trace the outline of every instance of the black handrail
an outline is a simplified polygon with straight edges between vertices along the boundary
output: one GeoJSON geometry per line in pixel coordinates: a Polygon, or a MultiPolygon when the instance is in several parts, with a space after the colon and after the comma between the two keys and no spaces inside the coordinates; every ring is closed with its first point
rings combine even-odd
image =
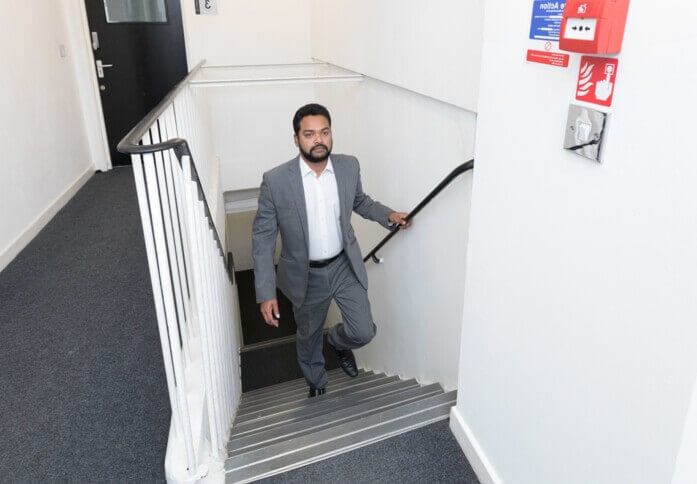
{"type": "Polygon", "coordinates": [[[174,100],[179,93],[198,72],[205,62],[205,59],[196,65],[183,80],[173,87],[165,97],[132,129],[131,129],[117,145],[117,150],[122,153],[129,154],[137,154],[152,153],[167,150],[186,143],[186,140],[179,138],[171,139],[160,143],[148,145],[141,145],[140,141],[153,124],[174,100]]]}
{"type": "MultiPolygon", "coordinates": [[[[474,158],[458,166],[449,174],[404,218],[407,222],[411,220],[436,196],[450,183],[457,177],[467,171],[473,169],[474,163],[474,158]]],[[[376,255],[377,251],[381,249],[387,242],[399,232],[400,226],[396,225],[388,235],[384,237],[380,243],[364,257],[363,261],[366,262],[371,259],[376,263],[380,262],[376,255]]]]}
{"type": "MultiPolygon", "coordinates": [[[[192,178],[197,184],[199,199],[204,202],[205,214],[208,220],[209,226],[212,230],[224,265],[228,268],[226,255],[213,220],[194,160],[186,140],[182,138],[174,138],[158,143],[146,145],[141,144],[141,140],[180,92],[198,72],[205,61],[205,59],[196,65],[183,80],[173,87],[167,95],[132,129],[126,135],[117,145],[117,150],[122,153],[132,155],[141,155],[164,151],[172,149],[181,165],[183,156],[189,156],[191,160],[192,178]]],[[[232,275],[228,269],[228,274],[233,281],[232,275]]]]}

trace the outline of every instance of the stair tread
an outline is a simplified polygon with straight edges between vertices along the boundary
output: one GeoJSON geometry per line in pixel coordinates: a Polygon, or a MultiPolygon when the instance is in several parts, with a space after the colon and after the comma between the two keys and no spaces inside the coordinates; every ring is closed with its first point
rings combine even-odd
{"type": "MultiPolygon", "coordinates": [[[[260,411],[265,411],[288,403],[307,400],[308,396],[308,387],[306,386],[292,392],[281,394],[275,397],[241,407],[238,410],[237,416],[239,417],[260,411]]],[[[345,380],[339,380],[334,382],[328,386],[330,391],[334,393],[356,387],[361,387],[368,383],[390,378],[383,374],[360,375],[355,378],[349,378],[345,380]]]]}
{"type": "Polygon", "coordinates": [[[357,394],[356,398],[360,398],[369,394],[380,393],[385,386],[405,382],[412,385],[419,385],[413,380],[401,380],[395,376],[393,377],[386,377],[360,382],[353,386],[348,388],[341,389],[335,392],[330,392],[320,397],[315,397],[317,400],[304,399],[300,401],[286,403],[243,415],[237,416],[233,424],[233,432],[236,426],[241,426],[248,427],[252,425],[260,425],[266,420],[270,421],[279,416],[284,417],[290,415],[294,415],[294,412],[301,412],[306,409],[322,409],[328,401],[338,400],[342,397],[352,394],[357,394]]]}
{"type": "MultiPolygon", "coordinates": [[[[276,392],[266,395],[262,395],[245,400],[241,400],[238,409],[238,415],[245,413],[251,408],[266,403],[266,404],[293,396],[300,396],[307,397],[309,387],[303,380],[301,385],[280,389],[276,392]]],[[[360,372],[358,376],[352,378],[345,374],[336,377],[328,381],[327,387],[334,389],[342,388],[348,385],[352,382],[360,382],[367,378],[376,375],[371,371],[369,372],[360,372]]]]}
{"type": "Polygon", "coordinates": [[[293,468],[377,441],[447,417],[451,406],[455,404],[456,392],[453,391],[410,402],[315,432],[284,440],[238,456],[229,457],[225,464],[228,480],[234,479],[239,482],[246,482],[293,468]]]}
{"type": "MultiPolygon", "coordinates": [[[[300,378],[289,381],[280,383],[242,393],[241,401],[260,395],[273,392],[286,387],[297,385],[306,385],[304,378],[300,378]]],[[[327,371],[327,376],[329,381],[339,376],[345,375],[345,373],[340,369],[327,371]]],[[[359,370],[359,374],[365,371],[363,370],[359,370]]]]}
{"type": "Polygon", "coordinates": [[[280,413],[260,421],[233,426],[230,437],[232,439],[255,434],[295,422],[300,422],[335,411],[340,411],[344,409],[380,398],[389,396],[420,387],[414,380],[397,380],[389,385],[367,390],[358,394],[322,396],[307,400],[306,404],[290,412],[280,413]]]}
{"type": "Polygon", "coordinates": [[[338,408],[326,413],[316,415],[305,420],[289,422],[252,434],[231,437],[228,443],[228,455],[231,456],[249,452],[278,441],[291,437],[295,437],[320,430],[329,426],[333,426],[420,399],[443,393],[443,390],[438,383],[414,388],[409,388],[397,393],[386,395],[372,400],[361,402],[342,408],[338,408]]]}

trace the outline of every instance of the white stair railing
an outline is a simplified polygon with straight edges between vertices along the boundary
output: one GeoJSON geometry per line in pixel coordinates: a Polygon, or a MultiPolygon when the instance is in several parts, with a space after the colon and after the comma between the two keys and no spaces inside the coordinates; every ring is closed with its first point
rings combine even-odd
{"type": "Polygon", "coordinates": [[[197,128],[201,123],[187,83],[199,68],[201,63],[119,143],[119,151],[131,154],[143,228],[172,414],[165,466],[168,482],[192,482],[221,467],[225,457],[225,447],[234,411],[241,394],[238,358],[239,344],[239,309],[231,275],[196,166],[190,146],[196,146],[196,155],[208,152],[197,128]],[[190,145],[181,135],[186,135],[194,142],[190,145]]]}

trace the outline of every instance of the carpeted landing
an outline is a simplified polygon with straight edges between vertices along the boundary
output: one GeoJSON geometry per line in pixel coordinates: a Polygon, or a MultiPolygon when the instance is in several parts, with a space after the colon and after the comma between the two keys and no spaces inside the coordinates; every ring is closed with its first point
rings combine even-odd
{"type": "Polygon", "coordinates": [[[264,484],[296,484],[329,482],[340,484],[379,483],[383,484],[430,483],[445,483],[478,484],[477,478],[448,427],[448,421],[444,420],[344,454],[259,481],[264,484]]]}
{"type": "Polygon", "coordinates": [[[148,270],[131,167],[96,174],[0,275],[0,334],[0,480],[4,482],[164,482],[164,458],[170,419],[170,410],[148,270]]]}

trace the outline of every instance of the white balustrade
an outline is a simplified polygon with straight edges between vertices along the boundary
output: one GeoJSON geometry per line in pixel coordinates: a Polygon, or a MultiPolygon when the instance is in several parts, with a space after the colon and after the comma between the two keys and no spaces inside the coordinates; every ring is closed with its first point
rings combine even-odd
{"type": "Polygon", "coordinates": [[[174,148],[147,153],[131,155],[143,227],[172,415],[165,467],[168,480],[175,482],[192,482],[221,466],[226,454],[225,448],[231,423],[241,392],[238,358],[239,347],[238,308],[231,277],[227,270],[225,257],[212,216],[204,198],[212,169],[210,145],[202,115],[190,87],[184,84],[139,140],[144,145],[156,144],[177,138],[187,139],[179,159],[174,148]]]}

